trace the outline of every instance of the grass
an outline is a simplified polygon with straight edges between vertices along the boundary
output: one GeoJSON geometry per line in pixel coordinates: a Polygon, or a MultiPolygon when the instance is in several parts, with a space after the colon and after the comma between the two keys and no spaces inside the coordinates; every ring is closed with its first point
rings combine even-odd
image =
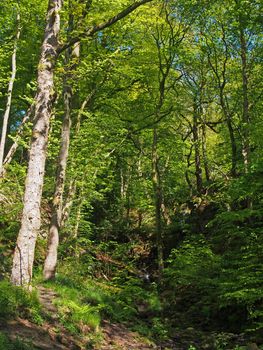
{"type": "Polygon", "coordinates": [[[140,284],[140,280],[131,279],[122,284],[118,281],[113,283],[97,281],[76,276],[72,277],[58,274],[55,281],[45,282],[45,286],[54,290],[58,296],[55,301],[60,315],[60,320],[67,329],[74,333],[83,333],[83,327],[95,333],[99,332],[101,321],[105,319],[124,325],[133,330],[137,330],[142,335],[151,338],[158,336],[163,335],[163,330],[158,321],[158,314],[161,309],[160,303],[155,290],[146,291],[140,284]],[[140,319],[136,303],[147,303],[147,307],[151,313],[156,313],[154,320],[154,324],[151,324],[151,320],[144,320],[140,319]]]}
{"type": "Polygon", "coordinates": [[[28,319],[35,323],[40,324],[42,323],[41,308],[36,292],[28,292],[20,287],[13,286],[7,281],[4,280],[0,282],[0,322],[8,319],[17,316],[23,317],[28,319]]]}
{"type": "Polygon", "coordinates": [[[58,307],[58,311],[60,315],[60,320],[67,329],[74,333],[80,333],[83,327],[86,326],[93,331],[97,331],[101,321],[100,313],[103,306],[102,297],[99,293],[96,293],[94,289],[85,289],[85,287],[75,279],[70,279],[62,276],[58,276],[56,281],[46,282],[45,286],[54,290],[58,296],[55,301],[55,305],[58,307]]]}

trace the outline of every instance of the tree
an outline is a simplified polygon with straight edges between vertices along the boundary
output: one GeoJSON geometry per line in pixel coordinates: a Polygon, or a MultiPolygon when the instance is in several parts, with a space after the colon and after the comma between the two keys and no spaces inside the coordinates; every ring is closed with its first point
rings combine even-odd
{"type": "Polygon", "coordinates": [[[43,183],[45,163],[45,159],[48,137],[49,123],[52,106],[55,97],[53,89],[54,73],[55,62],[57,57],[58,41],[58,37],[60,29],[60,12],[62,4],[60,0],[50,0],[48,5],[47,20],[41,51],[41,56],[38,69],[38,90],[36,98],[34,123],[30,151],[30,156],[27,175],[24,198],[24,205],[20,230],[18,236],[16,248],[14,253],[12,275],[11,279],[13,284],[18,285],[29,285],[31,282],[34,257],[35,245],[40,224],[40,206],[43,183]]]}
{"type": "Polygon", "coordinates": [[[60,0],[50,0],[48,5],[47,20],[41,51],[41,56],[38,68],[38,90],[35,105],[35,114],[30,153],[24,198],[24,207],[22,217],[21,228],[19,232],[13,262],[12,276],[11,279],[13,284],[18,285],[29,285],[31,281],[34,256],[35,245],[40,224],[40,205],[42,192],[48,135],[50,116],[53,103],[55,99],[54,88],[54,69],[59,54],[79,41],[84,37],[92,37],[95,33],[104,29],[110,26],[126,16],[140,6],[151,0],[142,0],[135,3],[108,20],[98,25],[93,26],[77,36],[73,38],[66,44],[61,46],[58,42],[58,38],[60,30],[60,12],[62,8],[62,4],[60,0]]]}

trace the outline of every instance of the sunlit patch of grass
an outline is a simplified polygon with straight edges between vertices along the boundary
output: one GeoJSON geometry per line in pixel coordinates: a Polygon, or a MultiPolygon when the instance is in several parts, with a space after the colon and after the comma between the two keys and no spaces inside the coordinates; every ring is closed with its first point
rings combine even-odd
{"type": "Polygon", "coordinates": [[[100,313],[103,303],[102,297],[100,293],[96,293],[94,289],[87,289],[76,281],[66,278],[58,276],[56,280],[45,284],[46,287],[49,287],[56,291],[58,296],[55,301],[55,304],[58,308],[61,321],[67,329],[74,333],[79,332],[84,326],[88,326],[89,329],[94,331],[98,330],[101,320],[100,313]]]}
{"type": "Polygon", "coordinates": [[[81,334],[90,333],[96,334],[100,326],[101,320],[106,319],[119,323],[139,332],[142,336],[154,338],[153,330],[156,333],[156,326],[158,328],[155,321],[154,327],[150,320],[142,320],[138,311],[140,303],[146,305],[146,313],[158,315],[162,308],[158,296],[155,285],[146,290],[142,286],[140,280],[132,278],[124,283],[117,280],[112,282],[106,282],[87,279],[77,275],[73,277],[63,274],[58,274],[55,281],[46,282],[45,286],[54,290],[58,296],[55,301],[60,315],[60,319],[66,328],[72,332],[81,334]]]}
{"type": "Polygon", "coordinates": [[[77,327],[83,324],[89,326],[92,330],[96,330],[99,326],[100,322],[100,316],[96,307],[94,307],[88,304],[86,305],[79,302],[61,298],[63,299],[58,299],[56,303],[58,307],[59,313],[63,315],[63,319],[66,325],[69,323],[73,323],[73,325],[77,327]]]}

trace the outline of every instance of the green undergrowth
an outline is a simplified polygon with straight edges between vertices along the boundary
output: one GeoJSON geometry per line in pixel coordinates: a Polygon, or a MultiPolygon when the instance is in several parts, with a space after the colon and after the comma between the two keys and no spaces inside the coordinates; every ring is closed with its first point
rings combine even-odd
{"type": "Polygon", "coordinates": [[[177,249],[172,250],[167,266],[164,272],[166,289],[165,290],[165,312],[170,318],[170,324],[186,328],[191,327],[209,332],[243,334],[247,340],[263,345],[262,331],[263,327],[263,315],[262,258],[262,239],[258,233],[239,228],[239,232],[236,228],[236,234],[239,244],[237,249],[233,229],[228,241],[221,242],[220,247],[226,250],[218,252],[219,243],[209,242],[201,237],[186,241],[177,249]],[[224,247],[227,243],[232,248],[231,253],[224,247]]]}
{"type": "Polygon", "coordinates": [[[18,317],[26,318],[37,324],[41,324],[43,322],[41,310],[41,306],[38,299],[36,291],[28,292],[20,287],[13,286],[8,281],[2,280],[4,281],[0,281],[0,323],[4,322],[8,319],[18,317]]]}
{"type": "Polygon", "coordinates": [[[148,289],[143,288],[142,283],[138,278],[128,278],[124,279],[119,277],[110,282],[108,281],[100,281],[75,275],[74,277],[63,273],[64,274],[58,274],[55,281],[45,283],[45,287],[51,288],[58,294],[55,303],[57,305],[61,321],[67,329],[74,333],[81,333],[83,328],[87,327],[94,333],[99,333],[100,326],[107,320],[113,323],[119,323],[137,332],[141,335],[152,339],[158,337],[158,339],[166,337],[166,332],[160,318],[161,306],[158,296],[155,283],[147,287],[148,289]]]}

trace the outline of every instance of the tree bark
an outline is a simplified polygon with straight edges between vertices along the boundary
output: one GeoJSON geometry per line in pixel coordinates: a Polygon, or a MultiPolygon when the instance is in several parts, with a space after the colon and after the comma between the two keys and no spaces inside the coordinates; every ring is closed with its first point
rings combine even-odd
{"type": "Polygon", "coordinates": [[[66,173],[66,169],[68,154],[70,138],[71,118],[71,108],[70,106],[72,98],[72,90],[70,86],[65,86],[64,91],[64,103],[65,109],[63,123],[62,125],[61,142],[60,150],[58,160],[56,180],[56,184],[54,193],[53,198],[51,220],[49,232],[47,251],[43,272],[45,281],[51,279],[55,277],[56,268],[57,264],[57,252],[59,241],[59,232],[61,224],[62,216],[62,206],[64,188],[66,173]]]}
{"type": "Polygon", "coordinates": [[[24,199],[24,206],[22,216],[21,227],[19,232],[13,260],[13,265],[11,279],[12,283],[16,285],[28,285],[31,283],[34,258],[35,245],[40,224],[40,209],[44,174],[50,117],[52,106],[54,99],[54,68],[57,57],[58,37],[60,29],[60,18],[61,0],[49,0],[47,15],[47,21],[44,38],[41,49],[41,55],[38,70],[38,78],[37,80],[38,88],[35,105],[35,114],[33,130],[25,188],[24,199]]]}
{"type": "Polygon", "coordinates": [[[68,220],[73,203],[74,198],[76,191],[77,186],[76,185],[76,178],[72,179],[71,180],[69,186],[68,192],[65,200],[63,204],[62,212],[62,216],[60,228],[64,227],[66,221],[68,220]]]}
{"type": "Polygon", "coordinates": [[[245,173],[248,173],[249,163],[250,144],[249,139],[249,122],[250,124],[249,115],[249,108],[248,89],[248,85],[247,62],[247,46],[245,34],[244,29],[242,25],[242,20],[241,15],[239,19],[240,27],[239,29],[240,33],[241,59],[242,65],[242,82],[243,100],[242,123],[243,134],[242,151],[244,166],[245,173]]]}
{"type": "Polygon", "coordinates": [[[196,184],[198,195],[200,195],[202,191],[203,186],[202,179],[202,169],[201,165],[200,148],[200,144],[198,126],[198,114],[197,116],[198,110],[198,108],[195,104],[194,108],[193,121],[193,139],[195,154],[195,168],[196,184]]]}
{"type": "MultiPolygon", "coordinates": [[[[66,75],[64,81],[64,89],[63,93],[64,99],[64,116],[62,125],[60,149],[58,157],[55,191],[54,191],[52,208],[51,219],[48,238],[47,251],[44,266],[43,275],[45,280],[54,279],[57,265],[57,257],[59,242],[59,233],[62,221],[63,207],[63,196],[66,177],[66,172],[69,150],[71,126],[71,110],[73,94],[72,84],[71,81],[73,78],[80,52],[80,43],[76,43],[73,48],[67,48],[65,62],[67,69],[66,75]]],[[[74,21],[73,15],[70,14],[69,19],[69,31],[73,31],[74,21]]]]}
{"type": "Polygon", "coordinates": [[[205,171],[206,181],[210,182],[210,172],[208,160],[207,151],[207,144],[206,127],[206,122],[205,117],[204,115],[204,119],[202,122],[202,152],[204,168],[205,171]]]}
{"type": "Polygon", "coordinates": [[[5,147],[7,132],[8,122],[10,114],[11,105],[13,89],[15,79],[16,75],[16,63],[17,47],[21,32],[20,19],[20,13],[18,8],[18,10],[16,19],[17,21],[17,31],[14,43],[14,46],[12,56],[12,69],[11,76],[9,81],[7,97],[6,107],[3,118],[3,122],[2,129],[0,147],[0,174],[4,173],[3,172],[3,164],[5,147]]]}
{"type": "Polygon", "coordinates": [[[237,147],[235,136],[235,134],[232,121],[232,116],[229,110],[225,101],[224,95],[225,81],[225,77],[224,80],[222,84],[221,85],[219,81],[220,97],[220,103],[225,117],[230,139],[231,149],[231,176],[235,178],[236,176],[237,178],[237,162],[238,158],[237,147]]]}
{"type": "Polygon", "coordinates": [[[152,156],[152,180],[153,188],[155,203],[155,212],[156,238],[157,252],[158,256],[157,258],[158,262],[159,278],[161,278],[164,267],[163,248],[162,225],[161,213],[162,199],[162,193],[161,189],[160,176],[158,166],[158,138],[156,126],[153,130],[152,156]]]}

